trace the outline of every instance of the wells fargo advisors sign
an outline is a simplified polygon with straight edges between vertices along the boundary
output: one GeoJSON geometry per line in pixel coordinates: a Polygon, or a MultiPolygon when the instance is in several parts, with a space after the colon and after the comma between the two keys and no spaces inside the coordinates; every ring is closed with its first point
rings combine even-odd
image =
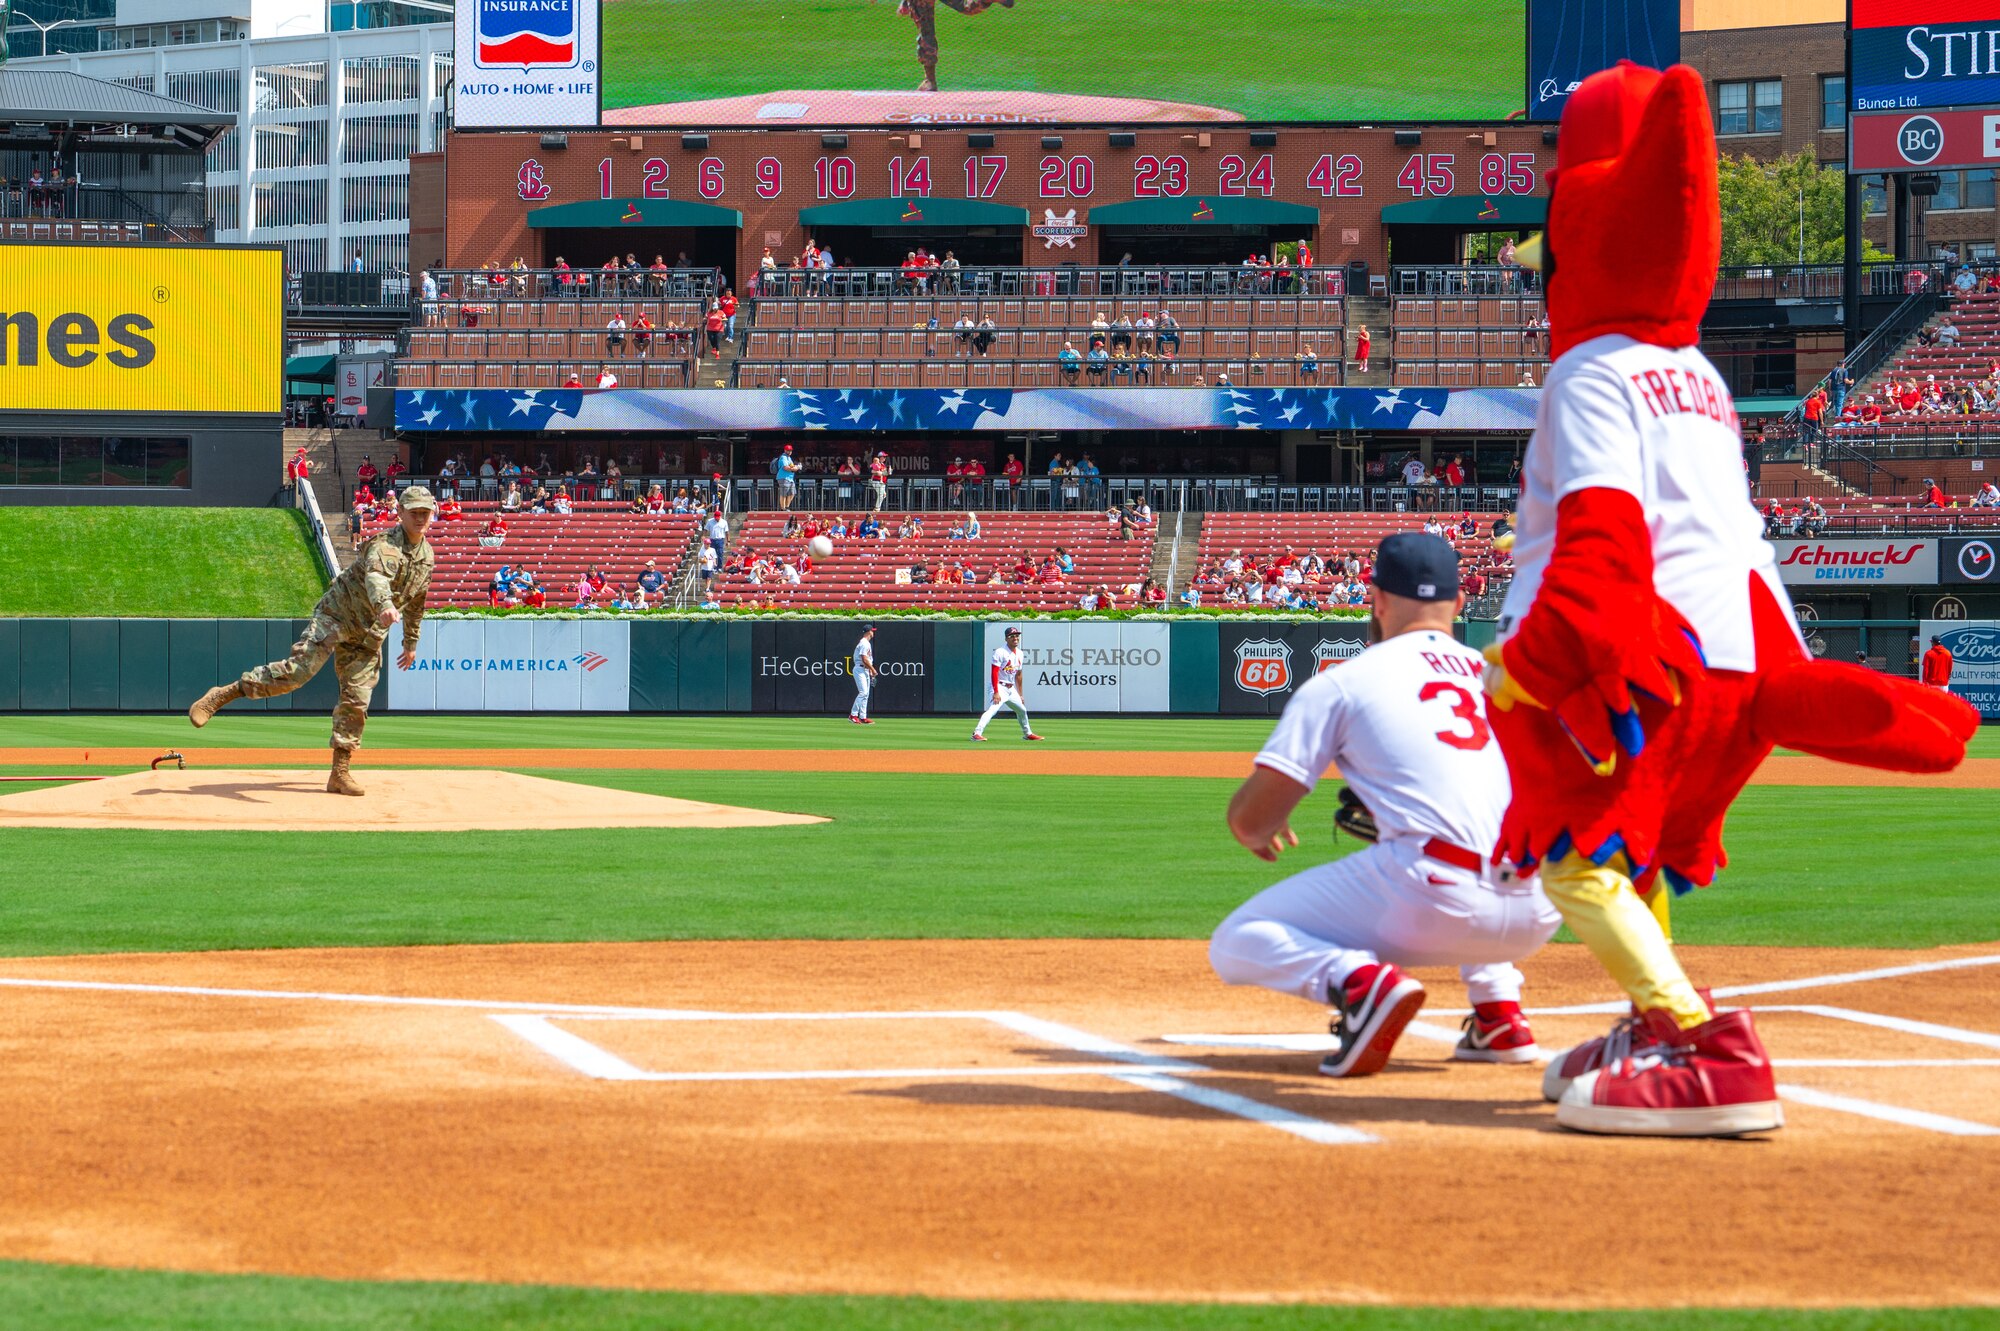
{"type": "Polygon", "coordinates": [[[278,413],[282,409],[284,272],[282,251],[275,247],[0,244],[0,410],[82,412],[278,413]]]}

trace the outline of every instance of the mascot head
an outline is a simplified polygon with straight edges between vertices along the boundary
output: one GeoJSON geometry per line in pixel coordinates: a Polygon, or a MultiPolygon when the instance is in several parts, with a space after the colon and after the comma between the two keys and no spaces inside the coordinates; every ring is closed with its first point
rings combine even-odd
{"type": "Polygon", "coordinates": [[[1540,266],[1544,270],[1553,357],[1590,338],[1619,332],[1646,343],[1678,348],[1694,343],[1716,279],[1720,253],[1717,153],[1703,81],[1694,70],[1678,64],[1663,73],[1625,61],[1585,79],[1564,110],[1540,266]]]}

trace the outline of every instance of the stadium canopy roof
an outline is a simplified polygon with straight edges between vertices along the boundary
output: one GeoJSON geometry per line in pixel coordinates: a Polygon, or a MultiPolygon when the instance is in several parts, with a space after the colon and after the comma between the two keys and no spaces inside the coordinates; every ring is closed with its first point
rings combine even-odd
{"type": "Polygon", "coordinates": [[[1185,225],[1314,226],[1321,220],[1318,208],[1271,199],[1239,197],[1188,196],[1179,198],[1142,199],[1091,208],[1087,218],[1090,225],[1134,226],[1185,225]]]}
{"type": "Polygon", "coordinates": [[[536,208],[527,213],[530,228],[593,228],[616,229],[627,226],[664,227],[743,227],[742,213],[738,210],[686,200],[650,198],[613,198],[536,208]]]}
{"type": "Polygon", "coordinates": [[[61,139],[61,150],[202,151],[236,121],[235,115],[63,70],[0,68],[0,147],[31,148],[61,139]]]}
{"type": "Polygon", "coordinates": [[[1021,227],[1029,223],[1027,209],[982,201],[939,198],[882,198],[850,200],[801,210],[798,217],[803,227],[939,227],[978,226],[1021,227]]]}
{"type": "Polygon", "coordinates": [[[1383,224],[1424,224],[1472,227],[1512,228],[1546,225],[1548,199],[1541,197],[1504,196],[1452,196],[1409,201],[1385,206],[1380,212],[1383,224]]]}

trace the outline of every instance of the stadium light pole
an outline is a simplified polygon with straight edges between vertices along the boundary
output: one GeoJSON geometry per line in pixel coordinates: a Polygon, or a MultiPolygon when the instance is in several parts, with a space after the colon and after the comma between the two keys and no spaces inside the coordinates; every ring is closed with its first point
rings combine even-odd
{"type": "Polygon", "coordinates": [[[26,14],[12,13],[9,17],[26,23],[36,28],[40,34],[41,57],[47,57],[47,35],[49,31],[67,26],[91,26],[91,20],[63,19],[44,24],[26,14]]]}
{"type": "Polygon", "coordinates": [[[1847,156],[1844,183],[1844,242],[1842,331],[1843,361],[1859,342],[1862,305],[1861,281],[1862,227],[1859,179],[1854,169],[1852,114],[1853,100],[1853,3],[1849,0],[1844,31],[1844,121],[1847,156]]]}

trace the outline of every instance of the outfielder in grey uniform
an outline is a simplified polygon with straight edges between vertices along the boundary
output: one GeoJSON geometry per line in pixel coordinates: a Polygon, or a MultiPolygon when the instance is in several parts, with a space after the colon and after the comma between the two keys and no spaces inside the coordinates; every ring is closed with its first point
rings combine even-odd
{"type": "Polygon", "coordinates": [[[872,686],[878,671],[874,661],[872,642],[876,629],[874,625],[867,625],[853,650],[851,669],[858,693],[850,711],[850,722],[857,724],[874,724],[868,715],[872,686]]]}
{"type": "Polygon", "coordinates": [[[334,580],[315,608],[308,627],[287,658],[246,671],[237,682],[210,689],[189,708],[189,720],[201,728],[220,708],[237,699],[280,696],[299,689],[332,658],[340,684],[331,733],[332,761],[327,792],[358,796],[364,793],[349,771],[353,751],[360,745],[370,697],[379,675],[383,647],[390,625],[403,621],[403,650],[397,664],[405,670],[413,666],[435,556],[425,537],[437,506],[428,488],[411,486],[399,496],[399,525],[366,541],[351,565],[334,580]]]}

